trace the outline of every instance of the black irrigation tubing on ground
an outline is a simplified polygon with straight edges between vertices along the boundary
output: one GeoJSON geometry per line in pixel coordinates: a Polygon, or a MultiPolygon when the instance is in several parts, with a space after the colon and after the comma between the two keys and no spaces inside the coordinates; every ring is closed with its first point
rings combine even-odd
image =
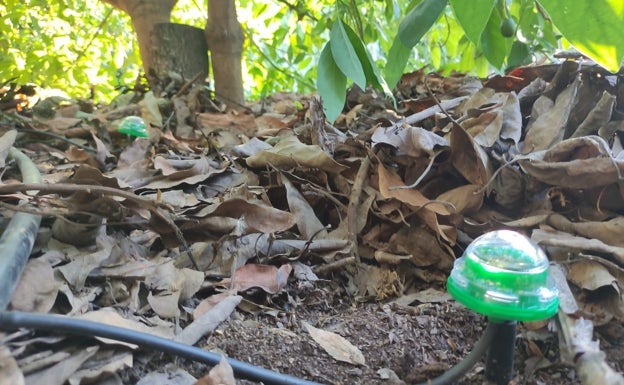
{"type": "MultiPolygon", "coordinates": [[[[5,310],[9,303],[13,292],[20,278],[32,250],[33,245],[38,232],[42,216],[20,212],[16,212],[10,221],[7,228],[0,238],[0,310],[5,310]]],[[[23,183],[41,183],[41,176],[35,164],[24,154],[20,151],[12,147],[8,155],[16,161],[22,175],[22,179],[23,183]]]]}
{"type": "MultiPolygon", "coordinates": [[[[11,330],[22,328],[27,328],[67,334],[106,338],[135,344],[142,348],[147,348],[211,365],[217,365],[221,359],[221,355],[196,347],[146,333],[95,322],[57,315],[41,314],[34,314],[11,311],[2,311],[0,315],[0,329],[11,330]]],[[[270,385],[322,385],[319,383],[310,381],[268,370],[240,361],[228,358],[227,360],[237,377],[260,382],[270,385]]]]}

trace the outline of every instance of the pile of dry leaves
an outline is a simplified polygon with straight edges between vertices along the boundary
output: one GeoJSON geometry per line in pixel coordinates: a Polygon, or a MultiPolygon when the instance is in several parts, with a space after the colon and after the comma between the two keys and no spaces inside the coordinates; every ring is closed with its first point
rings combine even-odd
{"type": "MultiPolygon", "coordinates": [[[[624,88],[621,77],[590,64],[568,61],[559,64],[523,68],[485,81],[464,76],[443,77],[418,71],[404,76],[396,92],[399,108],[373,90],[351,89],[344,114],[332,125],[325,122],[320,101],[313,97],[285,94],[273,96],[244,110],[223,112],[199,86],[159,98],[150,92],[125,94],[109,106],[94,109],[82,102],[58,99],[41,101],[31,110],[2,112],[0,120],[3,162],[11,145],[19,147],[37,164],[45,185],[20,184],[18,171],[8,162],[1,187],[3,216],[23,210],[45,215],[34,251],[11,301],[11,309],[31,312],[56,313],[118,325],[193,344],[214,333],[219,324],[251,315],[273,317],[284,332],[308,337],[336,360],[377,371],[364,350],[324,326],[319,313],[305,321],[306,298],[337,297],[355,307],[357,302],[383,302],[386,316],[451,302],[441,290],[455,259],[472,239],[490,230],[506,228],[524,233],[547,251],[561,292],[561,310],[555,321],[525,325],[527,349],[533,357],[546,357],[537,340],[558,335],[561,354],[547,362],[574,365],[582,383],[595,369],[608,384],[624,381],[605,363],[601,348],[616,371],[623,368],[620,342],[624,336],[621,288],[624,262],[624,88]],[[139,114],[147,123],[149,138],[129,138],[116,131],[123,117],[139,114]],[[284,314],[294,314],[299,319],[282,322],[284,314]]],[[[104,340],[99,343],[23,331],[3,336],[0,353],[7,364],[0,367],[0,378],[12,378],[13,384],[122,384],[121,372],[134,365],[132,348],[104,340]]],[[[309,379],[326,383],[378,383],[361,371],[347,379],[309,372],[309,379]]],[[[401,365],[387,358],[387,371],[376,376],[394,378],[401,365]]],[[[456,350],[449,336],[440,349],[456,350]]],[[[213,383],[208,374],[199,384],[213,383]]],[[[234,384],[231,377],[216,383],[234,384]]],[[[522,380],[529,383],[533,370],[522,380]]]]}

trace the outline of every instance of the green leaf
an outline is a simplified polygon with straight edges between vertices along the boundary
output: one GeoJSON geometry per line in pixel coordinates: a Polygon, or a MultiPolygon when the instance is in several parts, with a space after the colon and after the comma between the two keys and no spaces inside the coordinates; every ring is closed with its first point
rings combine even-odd
{"type": "Polygon", "coordinates": [[[403,71],[412,52],[412,47],[406,47],[398,36],[396,36],[388,54],[388,61],[385,68],[385,78],[390,89],[394,88],[403,74],[403,71]]]}
{"type": "Polygon", "coordinates": [[[555,0],[539,0],[539,2],[548,13],[553,23],[562,34],[575,48],[612,72],[618,72],[624,53],[624,41],[621,28],[624,24],[624,7],[621,0],[581,0],[570,2],[555,0]]]}
{"type": "Polygon", "coordinates": [[[399,26],[398,36],[405,47],[411,48],[417,44],[425,33],[427,32],[440,16],[447,4],[447,0],[423,0],[408,13],[399,26]]]}
{"type": "Polygon", "coordinates": [[[512,38],[506,38],[501,34],[500,29],[501,19],[498,12],[492,12],[489,20],[481,36],[481,47],[485,56],[492,65],[498,69],[501,69],[511,47],[512,38]]]}
{"type": "Polygon", "coordinates": [[[460,24],[469,40],[474,44],[478,46],[480,42],[481,35],[490,17],[490,15],[496,4],[496,0],[472,0],[468,1],[464,0],[449,0],[457,21],[460,24]]]}
{"type": "Polygon", "coordinates": [[[330,33],[330,44],[333,60],[342,73],[352,80],[363,90],[366,88],[366,76],[359,58],[353,46],[350,41],[342,21],[337,20],[334,24],[330,33]]]}
{"type": "Polygon", "coordinates": [[[510,52],[507,61],[507,68],[513,68],[528,64],[531,62],[531,54],[528,45],[519,41],[514,41],[510,52]]]}
{"type": "Polygon", "coordinates": [[[329,121],[333,122],[341,113],[345,103],[346,97],[346,77],[339,67],[338,67],[333,58],[330,43],[327,43],[321,53],[317,71],[317,85],[319,96],[321,97],[325,113],[329,121]]]}
{"type": "Polygon", "coordinates": [[[376,88],[383,91],[388,95],[392,95],[392,93],[382,76],[378,68],[372,59],[368,51],[359,37],[348,25],[344,25],[345,31],[351,43],[362,66],[366,79],[366,83],[371,85],[376,88]]]}

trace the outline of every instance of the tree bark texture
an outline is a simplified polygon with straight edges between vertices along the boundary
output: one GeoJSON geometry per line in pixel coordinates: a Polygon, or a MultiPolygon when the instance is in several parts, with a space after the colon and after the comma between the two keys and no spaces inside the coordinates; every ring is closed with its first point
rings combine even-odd
{"type": "Polygon", "coordinates": [[[231,107],[236,108],[242,107],[244,101],[241,64],[244,35],[243,29],[237,19],[235,0],[208,0],[208,19],[205,31],[206,38],[211,55],[215,86],[216,97],[231,107]]]}
{"type": "Polygon", "coordinates": [[[148,73],[153,61],[153,52],[150,48],[152,41],[151,36],[155,25],[161,23],[166,23],[170,22],[171,12],[177,1],[178,0],[102,0],[125,12],[130,16],[138,41],[144,71],[148,73]]]}
{"type": "Polygon", "coordinates": [[[206,40],[204,34],[204,30],[186,25],[171,23],[161,23],[155,25],[152,33],[150,46],[152,61],[147,73],[148,80],[152,85],[151,77],[155,75],[159,79],[154,82],[168,78],[171,71],[181,75],[187,81],[194,79],[198,74],[197,81],[203,83],[208,75],[209,66],[206,40]]]}

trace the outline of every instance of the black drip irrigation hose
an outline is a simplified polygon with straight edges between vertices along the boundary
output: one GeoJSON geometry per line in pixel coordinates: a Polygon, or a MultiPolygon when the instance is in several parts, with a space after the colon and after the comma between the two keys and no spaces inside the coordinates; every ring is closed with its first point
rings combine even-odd
{"type": "MultiPolygon", "coordinates": [[[[217,365],[221,359],[221,355],[179,342],[145,333],[100,323],[63,316],[44,314],[34,314],[10,311],[12,312],[0,312],[0,328],[6,330],[14,330],[20,328],[26,328],[93,337],[101,337],[135,344],[141,347],[170,354],[211,365],[217,365]]],[[[262,382],[268,385],[320,385],[322,384],[268,370],[240,361],[227,358],[228,362],[237,376],[243,378],[254,381],[262,382]]]]}
{"type": "MultiPolygon", "coordinates": [[[[74,335],[81,335],[91,337],[102,337],[134,344],[140,347],[163,352],[211,365],[217,365],[221,360],[221,355],[192,346],[149,334],[96,322],[57,315],[43,314],[34,314],[5,310],[30,254],[39,228],[41,216],[18,212],[13,216],[7,229],[0,238],[0,330],[9,331],[25,328],[74,335]]],[[[472,351],[459,363],[440,376],[418,385],[443,385],[450,384],[471,369],[487,351],[493,340],[498,328],[498,323],[490,322],[472,351]]],[[[321,384],[261,368],[244,362],[227,358],[228,362],[237,376],[254,381],[262,382],[268,385],[321,385],[321,384]]],[[[27,156],[15,148],[11,148],[10,156],[16,160],[24,183],[40,183],[41,177],[36,167],[27,156]]]]}
{"type": "MultiPolygon", "coordinates": [[[[20,278],[32,250],[39,228],[41,220],[41,216],[20,212],[16,212],[11,219],[6,230],[5,230],[0,238],[0,310],[5,310],[9,303],[13,292],[20,278]]],[[[41,183],[41,177],[37,168],[31,160],[24,154],[20,151],[12,147],[8,155],[16,161],[22,175],[22,179],[24,183],[41,183]]]]}

